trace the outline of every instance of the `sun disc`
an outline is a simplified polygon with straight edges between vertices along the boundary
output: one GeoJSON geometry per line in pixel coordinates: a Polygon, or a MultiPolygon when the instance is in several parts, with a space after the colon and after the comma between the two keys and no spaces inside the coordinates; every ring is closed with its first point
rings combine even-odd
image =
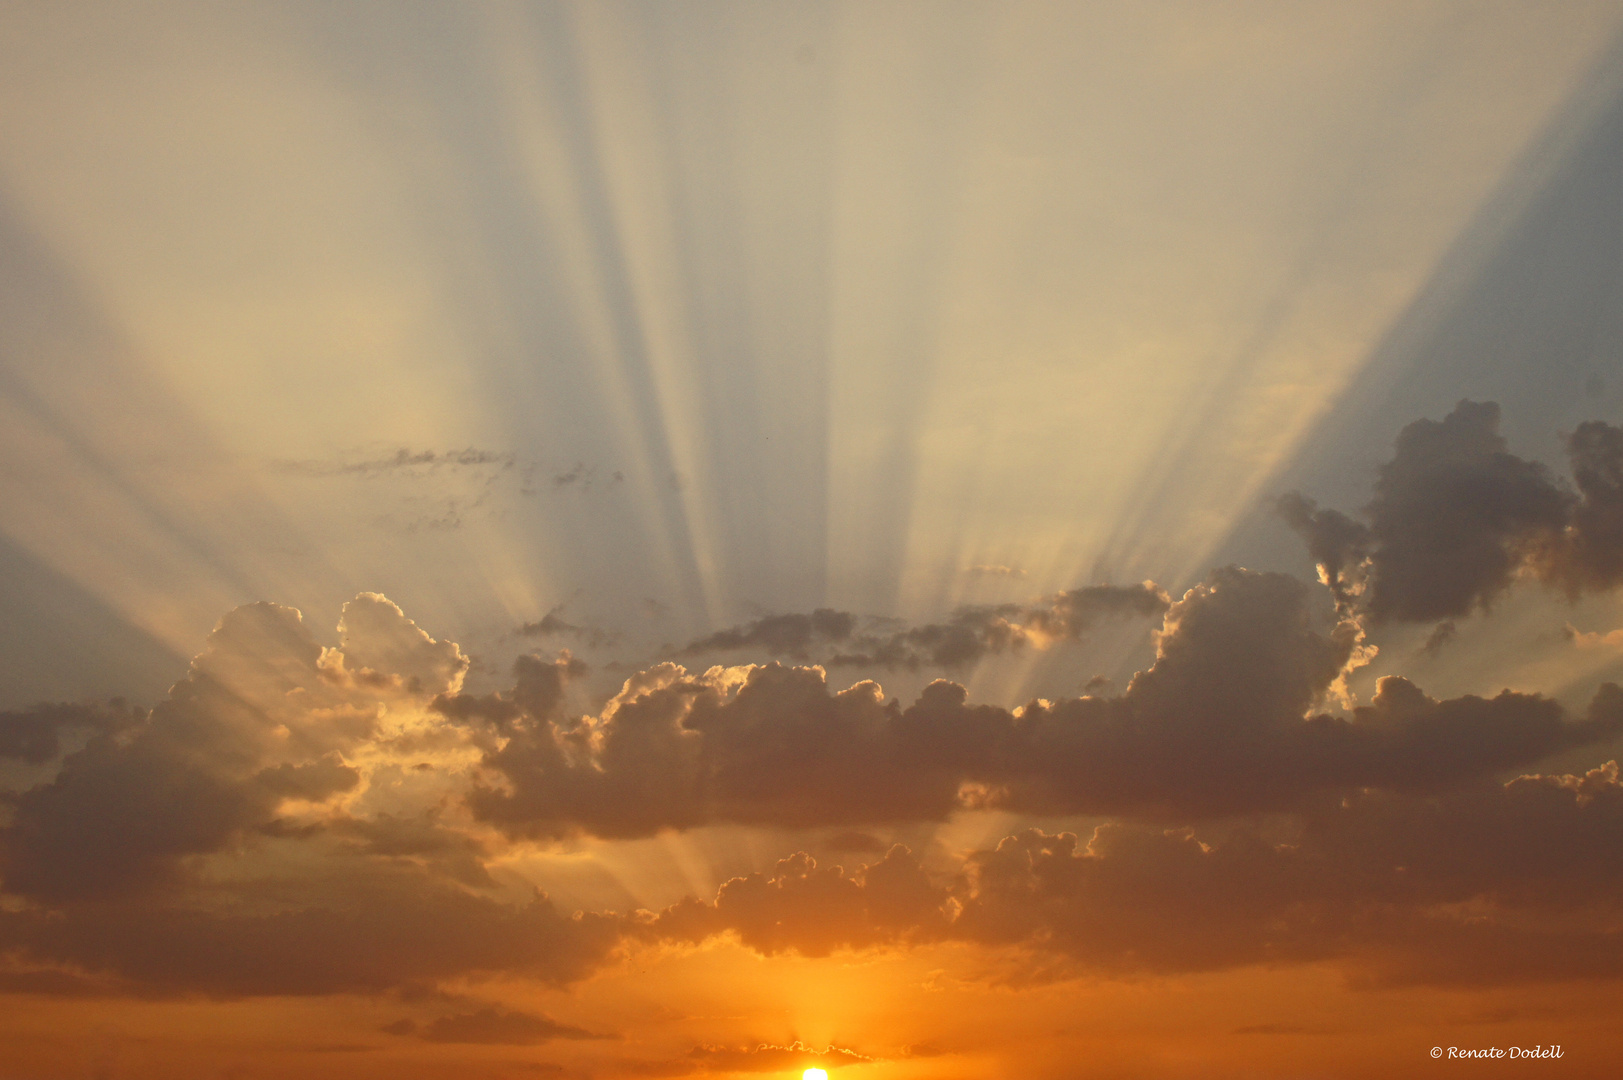
{"type": "Polygon", "coordinates": [[[804,1071],[802,1080],[827,1080],[827,1074],[825,1070],[818,1068],[809,1068],[804,1071]]]}

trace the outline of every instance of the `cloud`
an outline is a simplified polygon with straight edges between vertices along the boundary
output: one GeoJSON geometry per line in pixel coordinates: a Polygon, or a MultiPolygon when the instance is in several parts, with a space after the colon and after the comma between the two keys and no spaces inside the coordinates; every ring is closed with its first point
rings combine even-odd
{"type": "Polygon", "coordinates": [[[117,699],[103,704],[40,704],[28,709],[0,712],[0,758],[8,758],[32,764],[42,764],[56,758],[62,751],[64,736],[72,739],[124,730],[142,723],[146,717],[143,712],[117,699]]]}
{"type": "MultiPolygon", "coordinates": [[[[1338,716],[1319,711],[1359,652],[1359,628],[1319,589],[1286,576],[1223,568],[1165,608],[1155,661],[1119,694],[1005,708],[970,703],[963,686],[938,680],[905,708],[870,681],[835,692],[820,667],[716,667],[698,675],[666,663],[635,674],[595,716],[568,713],[579,660],[520,656],[507,691],[464,694],[466,659],[454,643],[435,640],[377,593],[345,605],[336,646],[320,644],[293,609],[254,603],[227,614],[171,693],[146,713],[120,705],[42,707],[6,716],[14,762],[0,830],[0,985],[56,994],[211,995],[374,993],[503,973],[567,985],[611,963],[626,941],[697,943],[728,936],[759,952],[813,954],[959,940],[1028,957],[1043,970],[1195,970],[1254,962],[1337,959],[1387,979],[1427,978],[1425,962],[1457,982],[1612,972],[1623,801],[1615,770],[1498,781],[1555,752],[1597,743],[1623,732],[1623,690],[1605,685],[1579,718],[1537,694],[1433,700],[1405,678],[1383,678],[1372,702],[1338,716]],[[720,823],[827,829],[830,850],[873,853],[852,872],[800,854],[655,913],[567,913],[489,869],[517,841],[585,833],[612,839],[720,823]],[[1095,831],[1089,844],[1036,831],[929,869],[903,846],[884,851],[863,825],[941,820],[973,808],[1126,818],[1095,831]],[[1286,812],[1292,835],[1261,831],[1249,814],[1286,812]]],[[[565,1037],[537,1017],[466,1009],[411,1030],[429,1039],[565,1037]]],[[[1042,617],[1058,632],[1094,616],[1088,600],[1049,602],[1042,617]]]]}
{"type": "Polygon", "coordinates": [[[520,627],[518,633],[523,636],[541,638],[564,636],[575,638],[591,648],[599,648],[615,644],[619,638],[618,634],[595,627],[573,624],[563,619],[561,613],[563,604],[545,613],[542,619],[524,624],[520,627]]]}
{"type": "Polygon", "coordinates": [[[315,761],[296,764],[286,762],[260,771],[254,776],[260,785],[275,795],[312,801],[321,801],[332,795],[352,790],[360,784],[361,774],[357,770],[345,765],[336,754],[329,754],[315,761]]]}
{"type": "Polygon", "coordinates": [[[1033,945],[1106,970],[1188,971],[1255,963],[1344,958],[1384,981],[1465,982],[1623,975],[1623,937],[1616,932],[1616,891],[1623,873],[1616,843],[1623,831],[1623,790],[1613,765],[1581,777],[1532,776],[1431,799],[1373,793],[1319,809],[1290,844],[1272,843],[1248,829],[1205,844],[1189,833],[1123,825],[1101,826],[1084,850],[1069,836],[1027,832],[970,857],[969,886],[955,933],[983,942],[1033,945]]]}
{"type": "MultiPolygon", "coordinates": [[[[298,904],[250,894],[212,896],[212,911],[190,902],[147,901],[75,906],[56,914],[36,909],[0,913],[0,946],[16,961],[101,976],[111,990],[148,995],[202,994],[217,997],[370,993],[484,973],[519,974],[559,984],[581,979],[600,966],[619,940],[621,919],[610,915],[569,916],[540,896],[521,906],[471,894],[420,871],[352,863],[343,867],[338,888],[298,904]]],[[[285,870],[278,877],[278,892],[298,891],[285,870]]]]}
{"type": "Polygon", "coordinates": [[[1613,590],[1623,583],[1623,430],[1595,420],[1580,424],[1566,442],[1575,484],[1581,496],[1566,534],[1566,544],[1555,547],[1541,572],[1573,595],[1583,591],[1613,590]]]}
{"type": "MultiPolygon", "coordinates": [[[[553,475],[551,481],[554,489],[562,489],[572,487],[582,491],[590,490],[594,482],[596,474],[595,469],[577,461],[570,469],[553,475]]],[[[622,471],[617,470],[612,472],[610,479],[611,484],[620,484],[626,480],[622,471]]]]}
{"type": "Polygon", "coordinates": [[[413,694],[434,694],[458,691],[470,662],[454,642],[434,640],[387,598],[378,593],[363,593],[345,604],[338,628],[342,638],[339,649],[325,652],[329,672],[353,671],[364,681],[369,671],[373,678],[385,677],[400,680],[396,685],[413,694]]]}
{"type": "Polygon", "coordinates": [[[1420,649],[1421,653],[1428,656],[1435,657],[1441,653],[1444,648],[1457,637],[1457,627],[1453,620],[1446,620],[1437,624],[1430,633],[1420,649]]]}
{"type": "Polygon", "coordinates": [[[1497,404],[1461,401],[1444,420],[1417,419],[1398,434],[1393,459],[1381,467],[1372,502],[1364,509],[1367,525],[1294,492],[1278,500],[1278,512],[1305,540],[1322,577],[1345,606],[1355,605],[1375,622],[1426,622],[1461,617],[1488,606],[1519,577],[1534,577],[1575,597],[1585,591],[1607,591],[1623,583],[1623,430],[1595,420],[1581,424],[1566,442],[1577,491],[1576,495],[1541,465],[1512,455],[1498,429],[1500,414],[1497,404]]]}
{"type": "Polygon", "coordinates": [[[700,1046],[689,1052],[688,1060],[705,1071],[722,1072],[776,1072],[818,1067],[829,1069],[849,1065],[867,1064],[876,1060],[846,1048],[830,1045],[820,1050],[797,1041],[786,1045],[764,1043],[744,1047],[700,1046]]]}
{"type": "Polygon", "coordinates": [[[345,606],[340,625],[342,646],[325,649],[314,641],[296,610],[263,603],[238,608],[223,619],[183,679],[138,723],[103,724],[80,749],[66,756],[54,778],[14,795],[10,823],[0,831],[0,869],[7,891],[56,902],[151,889],[178,873],[185,858],[223,850],[272,819],[283,798],[319,799],[355,788],[359,776],[342,757],[376,734],[388,702],[458,689],[468,662],[454,643],[434,641],[381,595],[363,594],[345,606]]]}
{"type": "Polygon", "coordinates": [[[851,613],[822,608],[811,613],[768,616],[697,639],[675,653],[682,658],[751,648],[797,660],[812,659],[815,646],[831,647],[818,661],[827,667],[859,667],[916,670],[926,667],[960,669],[987,657],[1031,645],[1042,648],[1058,640],[1076,639],[1104,618],[1130,616],[1148,617],[1164,612],[1169,602],[1167,595],[1150,581],[1136,586],[1091,586],[1054,594],[1029,605],[966,606],[957,610],[948,620],[897,630],[859,629],[860,620],[851,613]]]}
{"type": "Polygon", "coordinates": [[[476,783],[467,800],[476,815],[515,836],[559,836],[581,831],[613,839],[713,823],[803,827],[943,819],[968,804],[1041,814],[1115,814],[1190,819],[1293,807],[1319,792],[1369,787],[1430,791],[1535,762],[1559,750],[1597,742],[1623,731],[1623,694],[1603,688],[1585,718],[1571,720],[1554,700],[1506,691],[1493,698],[1430,699],[1405,678],[1384,678],[1373,701],[1345,718],[1314,711],[1359,656],[1357,624],[1318,612],[1316,591],[1290,577],[1229,568],[1218,572],[1167,609],[1156,660],[1118,696],[1031,703],[1017,710],[971,705],[961,685],[937,680],[905,709],[868,681],[834,693],[820,667],[714,668],[700,676],[668,663],[637,675],[597,717],[565,717],[559,709],[569,664],[525,660],[514,692],[480,699],[446,696],[435,707],[501,735],[482,760],[491,780],[476,783]]]}
{"type": "Polygon", "coordinates": [[[693,656],[717,651],[758,648],[774,656],[786,655],[805,660],[810,645],[849,641],[856,625],[856,618],[848,613],[822,607],[809,614],[790,614],[765,617],[740,626],[722,630],[690,643],[681,650],[680,655],[693,656]]]}
{"type": "Polygon", "coordinates": [[[510,470],[516,463],[515,455],[470,447],[460,450],[434,451],[401,447],[393,451],[371,456],[350,455],[331,459],[278,460],[273,464],[281,471],[313,477],[352,475],[369,476],[392,473],[424,473],[439,469],[491,466],[510,470]]]}
{"type": "Polygon", "coordinates": [[[1371,792],[1316,805],[1285,842],[1250,825],[1206,835],[1123,823],[1100,825],[1085,846],[1073,834],[1027,830],[964,856],[960,871],[932,878],[903,847],[849,876],[801,854],[781,861],[773,874],[757,874],[724,883],[713,901],[687,900],[643,921],[638,932],[655,940],[692,941],[725,934],[762,953],[795,952],[807,956],[933,941],[960,941],[1023,954],[1032,973],[1060,978],[1085,972],[1181,974],[1255,964],[1339,961],[1362,979],[1444,985],[1623,976],[1623,935],[1617,931],[1623,870],[1623,796],[1615,763],[1579,776],[1525,776],[1506,784],[1482,784],[1438,798],[1371,792]]]}
{"type": "MultiPolygon", "coordinates": [[[[454,804],[463,785],[458,773],[480,757],[466,727],[427,707],[434,695],[457,694],[469,662],[454,643],[434,640],[381,595],[364,593],[343,607],[337,646],[321,646],[295,610],[261,602],[229,612],[169,695],[144,714],[120,705],[43,707],[6,718],[20,757],[43,762],[55,732],[71,732],[53,776],[4,793],[8,813],[0,832],[0,880],[8,900],[0,916],[0,952],[9,982],[74,993],[251,995],[373,992],[487,972],[510,972],[562,984],[592,973],[619,941],[620,916],[560,913],[544,896],[505,896],[485,870],[486,851],[454,804]]],[[[535,665],[514,690],[515,707],[550,710],[548,667],[535,665]]]]}
{"type": "Polygon", "coordinates": [[[906,939],[940,938],[950,922],[947,890],[931,881],[908,849],[898,845],[879,861],[848,877],[840,866],[820,867],[814,858],[801,852],[779,862],[771,875],[758,873],[727,881],[709,904],[692,898],[661,912],[645,931],[659,938],[698,942],[722,933],[732,933],[749,947],[766,954],[792,951],[811,956],[825,956],[838,949],[854,949],[906,939]]]}

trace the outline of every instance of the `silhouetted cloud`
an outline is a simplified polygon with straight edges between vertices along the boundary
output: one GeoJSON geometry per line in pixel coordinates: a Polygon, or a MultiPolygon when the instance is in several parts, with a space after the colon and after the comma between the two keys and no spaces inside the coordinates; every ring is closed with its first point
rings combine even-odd
{"type": "Polygon", "coordinates": [[[825,608],[810,613],[769,616],[717,632],[684,646],[675,655],[689,657],[724,651],[756,649],[797,660],[816,659],[826,667],[857,667],[916,670],[926,667],[961,669],[984,658],[1032,644],[1042,647],[1055,640],[1075,639],[1106,617],[1153,616],[1167,609],[1167,595],[1151,582],[1133,586],[1093,586],[1057,593],[1030,605],[965,606],[944,621],[897,630],[858,629],[862,621],[853,614],[825,608]],[[828,646],[831,650],[819,658],[812,655],[816,646],[828,646]]]}
{"type": "Polygon", "coordinates": [[[269,822],[283,797],[320,798],[353,788],[356,773],[335,756],[377,732],[380,705],[392,697],[428,694],[458,688],[468,662],[454,644],[433,641],[381,595],[363,594],[345,606],[340,649],[324,649],[311,638],[296,611],[264,603],[239,608],[222,620],[188,673],[139,725],[98,733],[65,760],[54,779],[16,795],[10,823],[0,831],[0,869],[8,891],[48,899],[115,894],[150,887],[175,872],[184,858],[221,850],[251,827],[269,822]]]}
{"type": "Polygon", "coordinates": [[[519,635],[536,638],[569,637],[590,648],[600,648],[613,645],[619,640],[619,634],[596,627],[570,623],[562,617],[562,604],[547,611],[542,619],[522,624],[518,631],[519,635]]]}
{"type": "Polygon", "coordinates": [[[237,910],[199,910],[193,903],[148,901],[72,906],[57,914],[35,909],[0,913],[0,945],[15,959],[101,975],[111,991],[152,995],[202,994],[219,997],[374,992],[482,973],[520,974],[560,984],[583,978],[601,965],[619,939],[620,919],[606,915],[568,916],[541,897],[519,906],[468,893],[422,873],[353,863],[345,867],[339,888],[297,904],[283,899],[278,910],[261,913],[266,898],[249,895],[211,897],[237,910]]]}
{"type": "Polygon", "coordinates": [[[1581,496],[1565,538],[1567,543],[1555,547],[1548,564],[1541,568],[1545,576],[1575,595],[1581,591],[1614,589],[1623,583],[1623,430],[1595,420],[1579,424],[1567,443],[1575,483],[1581,496]]]}
{"type": "Polygon", "coordinates": [[[0,711],[0,758],[10,758],[34,764],[42,764],[55,758],[62,752],[64,736],[71,739],[124,730],[144,722],[145,714],[119,699],[103,704],[42,704],[23,710],[0,711]]]}
{"type": "Polygon", "coordinates": [[[856,617],[848,613],[822,607],[809,614],[792,614],[769,616],[735,627],[722,630],[690,643],[680,651],[680,655],[691,656],[718,651],[751,648],[763,650],[770,655],[805,659],[811,645],[849,641],[856,626],[856,617]]]}
{"type": "MultiPolygon", "coordinates": [[[[1288,576],[1225,568],[1165,608],[1155,660],[1117,695],[1003,707],[970,704],[964,687],[939,679],[905,708],[870,681],[834,692],[820,667],[717,667],[697,676],[669,662],[635,674],[597,715],[570,715],[571,685],[586,669],[570,655],[518,657],[508,691],[463,694],[468,660],[454,643],[433,639],[380,594],[361,594],[344,607],[337,646],[322,646],[293,609],[256,603],[228,613],[171,693],[146,713],[123,706],[45,706],[4,716],[12,780],[0,833],[0,986],[44,994],[232,995],[374,993],[500,974],[567,984],[611,964],[627,942],[697,944],[722,935],[768,955],[965,941],[1031,958],[1032,970],[1198,970],[1250,963],[1337,959],[1383,978],[1470,981],[1620,974],[1610,913],[1623,880],[1623,798],[1614,765],[1579,776],[1501,777],[1556,753],[1623,733],[1623,689],[1603,685],[1582,718],[1535,694],[1433,700],[1400,676],[1383,678],[1372,701],[1338,716],[1319,710],[1361,655],[1361,628],[1322,591],[1288,576]],[[1088,842],[1031,830],[932,870],[899,845],[851,872],[800,854],[654,913],[565,911],[490,871],[517,840],[585,833],[613,839],[719,823],[827,829],[826,850],[877,855],[884,845],[861,825],[938,820],[978,807],[1032,814],[1117,816],[1088,842]],[[1276,810],[1292,824],[1263,831],[1247,815],[1276,810]]],[[[587,1034],[541,1017],[480,1005],[399,1028],[430,1041],[525,1042],[587,1034]]],[[[1063,635],[1122,604],[1135,611],[1165,602],[1149,589],[1063,594],[1022,615],[1031,634],[1063,635]]]]}
{"type": "Polygon", "coordinates": [[[712,901],[687,900],[642,921],[636,931],[647,938],[691,941],[727,934],[759,952],[821,956],[837,951],[952,939],[1023,951],[1034,973],[1201,971],[1252,964],[1341,960],[1379,981],[1448,984],[1623,976],[1623,935],[1616,930],[1623,870],[1623,789],[1614,763],[1581,776],[1526,776],[1504,785],[1486,783],[1436,799],[1375,792],[1321,803],[1306,814],[1300,831],[1283,843],[1249,827],[1210,836],[1122,823],[1099,826],[1085,846],[1073,834],[1028,830],[966,856],[959,872],[933,879],[903,847],[850,875],[800,854],[781,861],[774,872],[729,880],[712,901]]]}
{"type": "Polygon", "coordinates": [[[733,933],[747,946],[767,954],[789,951],[820,957],[839,949],[859,948],[902,940],[936,938],[945,934],[952,919],[948,889],[932,881],[906,847],[897,845],[881,860],[848,877],[840,866],[820,867],[812,857],[802,852],[780,861],[771,875],[758,873],[725,882],[712,903],[691,898],[660,913],[648,926],[657,937],[698,942],[721,933],[733,933]]]}
{"type": "Polygon", "coordinates": [[[1623,692],[1603,687],[1585,719],[1569,720],[1556,702],[1526,693],[1434,701],[1404,678],[1384,678],[1373,701],[1345,718],[1312,712],[1359,656],[1357,624],[1315,613],[1315,592],[1291,577],[1229,568],[1218,572],[1168,609],[1156,661],[1118,696],[1031,703],[1017,710],[971,705],[959,685],[937,680],[905,709],[868,681],[834,693],[820,668],[715,669],[700,676],[668,663],[634,676],[597,718],[567,718],[557,710],[570,663],[527,660],[514,693],[477,699],[447,695],[435,704],[446,715],[492,725],[506,740],[486,753],[483,764],[500,783],[476,783],[467,798],[476,815],[517,836],[556,836],[582,831],[612,839],[719,822],[796,827],[942,819],[967,805],[1048,814],[1126,814],[1194,818],[1294,806],[1317,792],[1370,786],[1401,790],[1437,790],[1503,769],[1526,766],[1560,749],[1593,743],[1623,731],[1623,692]],[[536,711],[520,704],[521,698],[554,711],[536,711]]]}
{"type": "Polygon", "coordinates": [[[1426,655],[1434,657],[1440,654],[1444,647],[1457,637],[1457,625],[1451,620],[1445,620],[1434,627],[1421,647],[1421,652],[1426,655]]]}
{"type": "Polygon", "coordinates": [[[1520,575],[1532,576],[1574,595],[1623,585],[1623,430],[1598,421],[1582,423],[1566,442],[1578,494],[1569,490],[1541,465],[1512,455],[1498,429],[1500,412],[1497,404],[1461,401],[1443,421],[1416,420],[1399,433],[1393,459],[1381,467],[1366,525],[1293,492],[1278,500],[1278,512],[1305,540],[1321,574],[1344,606],[1355,605],[1374,621],[1421,622],[1461,617],[1486,607],[1520,575]]]}

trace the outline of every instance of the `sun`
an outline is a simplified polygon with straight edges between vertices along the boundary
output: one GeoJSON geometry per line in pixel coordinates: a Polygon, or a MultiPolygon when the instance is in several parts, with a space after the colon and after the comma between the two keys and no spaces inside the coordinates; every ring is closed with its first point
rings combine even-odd
{"type": "Polygon", "coordinates": [[[818,1068],[809,1068],[804,1071],[802,1080],[827,1080],[827,1074],[825,1070],[818,1068]]]}

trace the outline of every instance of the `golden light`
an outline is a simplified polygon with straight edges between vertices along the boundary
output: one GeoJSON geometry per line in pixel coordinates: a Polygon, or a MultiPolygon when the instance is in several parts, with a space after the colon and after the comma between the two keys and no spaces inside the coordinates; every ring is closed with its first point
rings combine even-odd
{"type": "Polygon", "coordinates": [[[825,1070],[818,1068],[807,1068],[803,1074],[803,1080],[827,1080],[827,1074],[825,1070]]]}

